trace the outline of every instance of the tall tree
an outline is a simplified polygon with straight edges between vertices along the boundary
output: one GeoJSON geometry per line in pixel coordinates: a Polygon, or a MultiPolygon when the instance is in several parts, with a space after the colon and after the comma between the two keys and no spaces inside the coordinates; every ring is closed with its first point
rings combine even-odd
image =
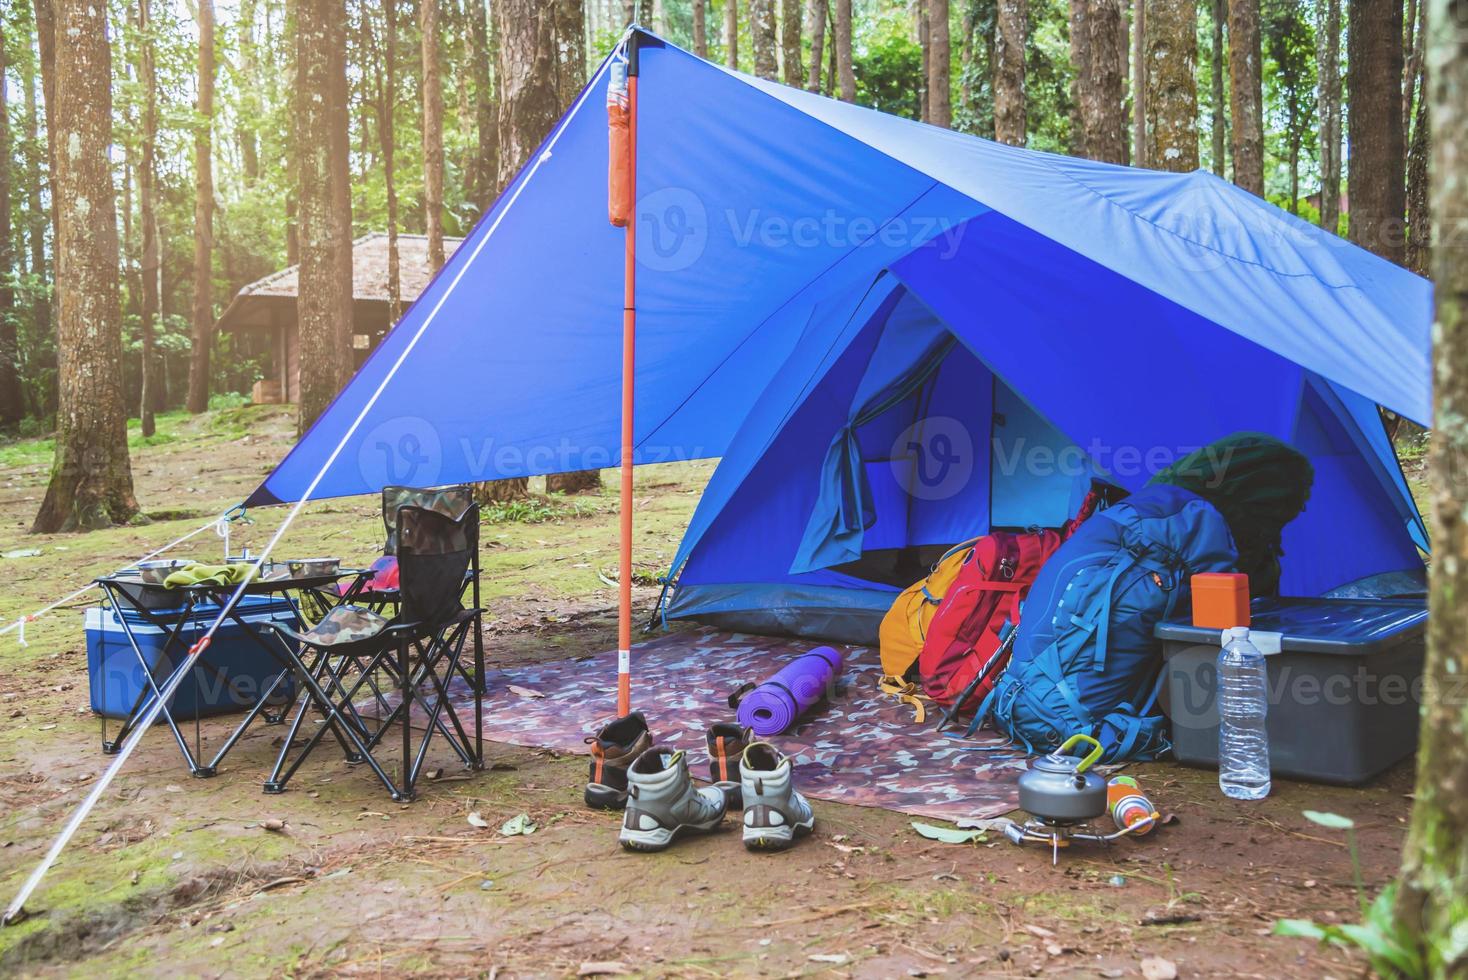
{"type": "MultiPolygon", "coordinates": [[[[949,0],[927,0],[927,24],[929,57],[926,77],[927,113],[928,123],[948,129],[952,124],[951,87],[951,52],[949,0]]],[[[1023,67],[1023,41],[1021,41],[1018,81],[1019,90],[1019,140],[1023,141],[1024,114],[1023,95],[1024,84],[1023,67]]],[[[1001,11],[1008,2],[1024,8],[1026,0],[1000,0],[1001,11]]],[[[1025,13],[1022,8],[1018,15],[1021,19],[1017,29],[1023,31],[1027,28],[1023,22],[1025,13]]]]}
{"type": "Polygon", "coordinates": [[[1407,151],[1407,235],[1405,260],[1408,267],[1421,275],[1429,276],[1432,228],[1429,198],[1431,142],[1431,124],[1424,53],[1427,31],[1427,1],[1418,0],[1420,23],[1415,33],[1416,41],[1408,60],[1408,71],[1404,106],[1409,112],[1404,118],[1411,124],[1411,135],[1407,151]]]}
{"type": "MultiPolygon", "coordinates": [[[[397,0],[382,0],[384,20],[384,72],[382,93],[378,103],[378,132],[384,180],[388,255],[389,322],[395,326],[402,314],[401,276],[398,230],[399,219],[395,167],[395,112],[397,101],[397,0]]],[[[481,176],[481,181],[492,184],[493,178],[481,176]]],[[[481,151],[480,167],[487,165],[481,151]]]]}
{"type": "Polygon", "coordinates": [[[1402,0],[1350,0],[1348,36],[1348,183],[1350,196],[1349,233],[1351,240],[1400,265],[1405,259],[1405,143],[1402,95],[1404,65],[1402,0]]]}
{"type": "MultiPolygon", "coordinates": [[[[335,396],[350,371],[350,348],[342,341],[350,332],[351,291],[349,277],[344,284],[341,274],[342,224],[338,187],[341,180],[335,171],[345,164],[338,132],[344,126],[346,106],[341,94],[345,86],[345,8],[343,0],[294,0],[296,85],[295,112],[296,203],[300,260],[297,308],[300,369],[300,431],[310,426],[335,396]]],[[[350,240],[345,259],[350,269],[350,240]]]]}
{"type": "Polygon", "coordinates": [[[723,36],[726,67],[737,70],[739,66],[738,48],[739,16],[738,0],[724,0],[724,23],[723,36]]]}
{"type": "Polygon", "coordinates": [[[1085,140],[1087,130],[1082,107],[1084,96],[1082,90],[1086,79],[1090,77],[1090,53],[1091,37],[1087,19],[1089,8],[1089,0],[1070,0],[1068,11],[1069,45],[1072,68],[1069,91],[1070,95],[1070,153],[1075,156],[1084,157],[1088,156],[1085,140]]]}
{"type": "Polygon", "coordinates": [[[709,55],[707,24],[708,0],[692,0],[692,40],[694,52],[698,57],[707,59],[709,55]]]}
{"type": "Polygon", "coordinates": [[[15,272],[11,220],[12,153],[6,80],[7,65],[5,44],[6,40],[4,18],[0,16],[0,428],[10,428],[18,424],[24,413],[24,402],[19,373],[18,318],[13,285],[15,272]]]}
{"type": "Polygon", "coordinates": [[[1092,159],[1124,164],[1128,161],[1125,107],[1124,16],[1120,0],[1086,0],[1084,27],[1090,36],[1081,91],[1081,117],[1084,128],[1085,155],[1092,159]]]}
{"type": "Polygon", "coordinates": [[[1226,177],[1227,144],[1228,134],[1227,112],[1228,108],[1224,77],[1227,58],[1225,46],[1225,26],[1228,15],[1228,0],[1212,0],[1211,9],[1212,34],[1210,75],[1211,87],[1211,160],[1213,173],[1221,177],[1226,177]]]}
{"type": "Polygon", "coordinates": [[[214,325],[212,294],[213,219],[214,193],[212,170],[212,136],[215,75],[215,24],[213,0],[197,0],[196,8],[199,32],[197,94],[193,124],[194,132],[195,208],[192,319],[192,344],[186,408],[195,414],[208,408],[210,381],[210,350],[214,325]]]}
{"type": "Polygon", "coordinates": [[[1261,59],[1261,30],[1259,0],[1228,0],[1230,104],[1232,120],[1231,143],[1235,184],[1261,197],[1264,193],[1263,174],[1263,123],[1261,59]]]}
{"type": "Polygon", "coordinates": [[[159,238],[157,168],[158,111],[157,99],[156,44],[150,0],[137,0],[138,79],[142,89],[142,142],[139,166],[139,213],[142,245],[139,266],[141,285],[140,291],[141,351],[140,417],[143,436],[151,436],[155,430],[155,411],[159,406],[160,389],[155,380],[155,334],[160,312],[161,254],[159,238]]]}
{"type": "MultiPolygon", "coordinates": [[[[1432,278],[1435,284],[1435,419],[1430,462],[1434,557],[1431,567],[1431,608],[1414,803],[1396,904],[1396,921],[1432,977],[1462,976],[1468,965],[1468,950],[1463,943],[1464,883],[1468,878],[1468,712],[1464,707],[1463,686],[1468,671],[1468,555],[1468,490],[1463,481],[1463,460],[1468,457],[1468,289],[1468,251],[1440,246],[1432,251],[1432,278]]],[[[1468,38],[1456,0],[1430,0],[1427,82],[1422,98],[1430,103],[1433,155],[1431,200],[1435,223],[1445,227],[1468,212],[1468,78],[1468,38]]]]}
{"type": "Polygon", "coordinates": [[[1134,0],[1133,7],[1134,14],[1131,35],[1131,61],[1133,104],[1132,139],[1132,162],[1139,167],[1151,166],[1147,153],[1149,142],[1147,128],[1147,79],[1146,56],[1147,30],[1147,0],[1134,0]]]}
{"type": "Polygon", "coordinates": [[[1340,65],[1341,0],[1316,0],[1318,60],[1319,151],[1321,196],[1320,225],[1333,233],[1338,230],[1340,197],[1342,116],[1340,65]]]}
{"type": "Polygon", "coordinates": [[[238,46],[241,110],[237,114],[237,138],[241,155],[241,166],[246,184],[253,184],[260,177],[259,142],[258,125],[264,114],[264,103],[257,35],[257,24],[259,0],[240,0],[238,25],[238,46]]]}
{"type": "Polygon", "coordinates": [[[1196,0],[1153,0],[1148,5],[1146,53],[1147,73],[1147,123],[1149,135],[1147,158],[1150,166],[1173,172],[1190,172],[1198,168],[1197,99],[1195,74],[1197,55],[1196,24],[1196,0]]]}
{"type": "Polygon", "coordinates": [[[748,0],[749,19],[753,53],[755,74],[759,77],[775,81],[778,77],[777,46],[774,10],[775,0],[748,0]]]}
{"type": "Polygon", "coordinates": [[[816,93],[822,92],[823,48],[826,30],[828,0],[807,0],[806,13],[806,33],[811,37],[811,58],[806,85],[807,90],[816,93]]]}
{"type": "MultiPolygon", "coordinates": [[[[55,195],[56,155],[56,125],[55,118],[56,90],[55,52],[56,48],[55,0],[33,0],[38,59],[40,64],[43,111],[46,136],[46,182],[53,200],[55,195]]],[[[52,337],[57,341],[57,364],[56,381],[41,399],[44,415],[59,408],[60,359],[59,328],[55,323],[58,314],[55,282],[56,260],[60,221],[57,207],[49,207],[43,211],[40,205],[40,183],[36,182],[34,193],[35,214],[48,213],[53,246],[51,295],[45,300],[36,302],[37,332],[52,337]]]]}
{"type": "Polygon", "coordinates": [[[856,94],[852,44],[852,0],[834,0],[834,52],[836,63],[840,99],[847,102],[855,102],[856,94]]]}
{"type": "Polygon", "coordinates": [[[1025,55],[1029,29],[1027,0],[998,0],[992,59],[992,77],[994,132],[996,141],[1017,146],[1024,146],[1027,138],[1025,55]]]}
{"type": "Polygon", "coordinates": [[[108,154],[112,134],[111,59],[105,6],[88,0],[56,0],[54,31],[68,43],[54,45],[53,75],[44,87],[57,95],[48,136],[67,151],[55,153],[52,203],[57,223],[56,266],[60,376],[55,455],[50,480],[32,530],[38,533],[97,528],[123,522],[137,513],[128,450],[123,389],[116,202],[108,154]]]}
{"type": "Polygon", "coordinates": [[[804,74],[802,62],[801,9],[801,0],[781,0],[781,27],[780,31],[782,75],[785,84],[799,89],[804,83],[804,74]]]}
{"type": "Polygon", "coordinates": [[[440,23],[439,0],[418,0],[421,53],[422,143],[424,177],[424,202],[429,270],[436,272],[444,263],[443,199],[444,191],[443,95],[440,71],[440,23]]]}

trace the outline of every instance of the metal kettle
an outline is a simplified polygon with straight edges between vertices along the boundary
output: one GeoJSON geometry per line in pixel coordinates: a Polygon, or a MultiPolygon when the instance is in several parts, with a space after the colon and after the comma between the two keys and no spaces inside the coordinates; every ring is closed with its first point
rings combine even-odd
{"type": "Polygon", "coordinates": [[[1020,807],[1045,823],[1062,826],[1084,822],[1100,816],[1107,811],[1108,787],[1106,779],[1090,770],[1103,754],[1102,744],[1090,735],[1077,734],[1072,736],[1051,754],[1035,760],[1018,781],[1020,807]],[[1093,749],[1083,758],[1071,755],[1069,750],[1081,742],[1089,742],[1093,749]]]}

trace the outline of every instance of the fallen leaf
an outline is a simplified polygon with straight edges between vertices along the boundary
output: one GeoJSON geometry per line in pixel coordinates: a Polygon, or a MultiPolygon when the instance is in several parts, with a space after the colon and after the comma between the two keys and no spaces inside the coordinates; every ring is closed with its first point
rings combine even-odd
{"type": "Polygon", "coordinates": [[[512,693],[520,697],[534,699],[544,698],[545,694],[539,691],[533,689],[511,684],[507,686],[508,690],[512,693]]]}
{"type": "Polygon", "coordinates": [[[1150,957],[1142,960],[1140,964],[1141,973],[1146,980],[1176,980],[1178,973],[1176,965],[1173,961],[1159,957],[1150,957]]]}
{"type": "Polygon", "coordinates": [[[807,957],[810,962],[822,963],[834,965],[845,965],[849,960],[848,954],[840,953],[835,954],[813,954],[807,957]]]}
{"type": "Polygon", "coordinates": [[[500,834],[506,836],[529,835],[535,833],[538,828],[527,814],[521,813],[507,821],[500,827],[500,834]]]}
{"type": "Polygon", "coordinates": [[[1049,929],[1038,925],[1030,924],[1026,924],[1021,927],[1026,931],[1035,936],[1042,939],[1055,939],[1056,933],[1049,929]]]}
{"type": "Polygon", "coordinates": [[[911,826],[919,835],[925,838],[951,844],[961,844],[982,841],[986,838],[983,830],[961,830],[936,826],[912,820],[911,826]]]}
{"type": "Polygon", "coordinates": [[[625,974],[631,972],[625,963],[619,961],[590,961],[582,963],[578,969],[577,977],[585,977],[625,974]]]}
{"type": "Polygon", "coordinates": [[[472,811],[467,816],[467,822],[472,826],[483,829],[490,826],[489,822],[477,811],[472,811]]]}

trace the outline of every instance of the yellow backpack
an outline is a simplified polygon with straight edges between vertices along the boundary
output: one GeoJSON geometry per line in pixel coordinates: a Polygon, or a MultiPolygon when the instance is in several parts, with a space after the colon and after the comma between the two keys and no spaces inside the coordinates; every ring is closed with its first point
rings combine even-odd
{"type": "Polygon", "coordinates": [[[921,723],[925,717],[921,688],[906,677],[922,650],[928,627],[947,591],[957,576],[967,553],[979,538],[973,538],[951,548],[934,565],[928,576],[901,592],[882,620],[879,630],[880,656],[883,674],[879,689],[913,706],[916,714],[915,721],[921,723]]]}

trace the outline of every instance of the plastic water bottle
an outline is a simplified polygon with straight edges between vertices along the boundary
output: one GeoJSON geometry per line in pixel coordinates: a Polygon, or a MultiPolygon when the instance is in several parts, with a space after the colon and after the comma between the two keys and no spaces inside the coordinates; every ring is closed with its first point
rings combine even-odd
{"type": "Polygon", "coordinates": [[[1223,794],[1234,799],[1255,800],[1265,798],[1271,790],[1268,732],[1266,728],[1267,708],[1267,675],[1265,658],[1253,644],[1247,627],[1235,627],[1223,631],[1223,648],[1218,661],[1219,759],[1219,783],[1223,794]]]}

